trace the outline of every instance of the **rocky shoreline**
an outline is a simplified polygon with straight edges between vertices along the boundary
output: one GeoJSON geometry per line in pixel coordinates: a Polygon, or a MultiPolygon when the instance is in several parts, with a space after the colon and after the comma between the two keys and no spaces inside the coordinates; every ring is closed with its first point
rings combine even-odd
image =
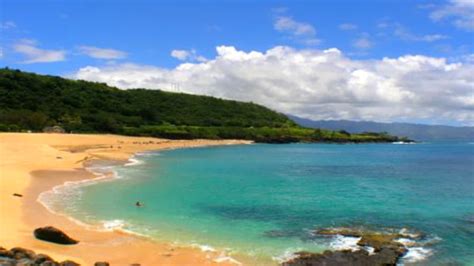
{"type": "MultiPolygon", "coordinates": [[[[49,256],[41,253],[37,254],[31,250],[18,247],[13,248],[9,250],[2,247],[0,247],[0,265],[5,266],[15,266],[19,265],[24,266],[79,266],[80,264],[70,260],[59,262],[56,261],[49,256]]],[[[109,264],[105,262],[97,262],[94,266],[108,266],[109,264]]]]}
{"type": "Polygon", "coordinates": [[[396,233],[384,233],[348,228],[331,228],[327,229],[321,229],[314,232],[314,234],[323,237],[332,237],[339,236],[357,238],[357,249],[347,249],[331,251],[329,250],[322,253],[300,252],[294,254],[295,257],[281,264],[284,266],[337,266],[341,265],[362,266],[382,266],[395,265],[399,264],[402,257],[408,252],[409,244],[403,243],[401,239],[409,240],[410,243],[423,237],[422,234],[396,233]]]}

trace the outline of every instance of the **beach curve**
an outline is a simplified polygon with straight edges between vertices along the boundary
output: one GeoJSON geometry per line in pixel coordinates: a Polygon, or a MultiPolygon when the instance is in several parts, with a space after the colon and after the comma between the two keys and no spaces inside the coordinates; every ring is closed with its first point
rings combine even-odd
{"type": "Polygon", "coordinates": [[[89,265],[97,261],[107,261],[114,265],[129,265],[133,263],[144,265],[232,265],[228,260],[218,263],[213,259],[220,254],[215,251],[202,251],[198,248],[176,246],[171,243],[157,243],[141,237],[114,230],[107,232],[88,229],[63,216],[49,212],[37,199],[40,194],[66,182],[76,182],[97,177],[84,168],[84,163],[93,160],[113,160],[125,163],[137,152],[178,148],[221,145],[246,144],[250,141],[234,140],[172,140],[111,135],[54,134],[2,133],[0,137],[0,198],[1,202],[0,237],[0,244],[9,248],[19,246],[48,254],[59,260],[72,259],[82,264],[89,265]],[[35,228],[48,225],[54,225],[81,241],[78,245],[70,246],[57,245],[35,239],[32,232],[35,228]],[[13,196],[14,192],[23,196],[13,196]]]}

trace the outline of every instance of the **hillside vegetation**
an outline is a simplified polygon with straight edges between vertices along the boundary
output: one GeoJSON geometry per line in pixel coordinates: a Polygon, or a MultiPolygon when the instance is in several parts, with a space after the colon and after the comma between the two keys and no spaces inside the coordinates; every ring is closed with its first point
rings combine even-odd
{"type": "Polygon", "coordinates": [[[402,139],[384,134],[371,133],[357,134],[350,134],[344,131],[337,131],[302,128],[284,115],[257,104],[226,100],[211,97],[142,89],[121,90],[104,84],[79,80],[70,80],[54,76],[39,75],[5,68],[0,70],[0,131],[40,131],[47,126],[59,125],[68,132],[83,133],[111,133],[129,135],[163,137],[175,139],[207,138],[214,139],[226,139],[231,138],[248,139],[265,142],[327,141],[332,142],[377,142],[398,141],[402,139]]]}

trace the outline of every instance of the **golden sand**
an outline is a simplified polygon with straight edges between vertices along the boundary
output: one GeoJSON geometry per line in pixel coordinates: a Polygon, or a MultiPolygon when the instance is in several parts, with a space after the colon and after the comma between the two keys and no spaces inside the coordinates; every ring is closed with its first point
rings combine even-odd
{"type": "Polygon", "coordinates": [[[120,232],[101,232],[88,229],[73,222],[66,217],[49,212],[37,199],[39,194],[65,182],[95,177],[83,168],[83,164],[87,161],[97,159],[120,160],[125,161],[136,152],[150,150],[216,145],[247,144],[249,141],[231,140],[172,140],[111,135],[53,134],[11,133],[0,133],[0,245],[6,248],[21,247],[47,254],[59,261],[70,259],[85,265],[92,265],[98,261],[107,261],[114,265],[129,265],[136,262],[142,265],[231,265],[231,262],[216,262],[219,252],[203,252],[197,248],[175,246],[170,243],[158,243],[120,232]],[[72,237],[80,241],[78,245],[64,246],[38,240],[33,236],[33,229],[49,225],[54,226],[64,231],[72,237]],[[12,196],[15,193],[23,194],[23,197],[12,196]]]}

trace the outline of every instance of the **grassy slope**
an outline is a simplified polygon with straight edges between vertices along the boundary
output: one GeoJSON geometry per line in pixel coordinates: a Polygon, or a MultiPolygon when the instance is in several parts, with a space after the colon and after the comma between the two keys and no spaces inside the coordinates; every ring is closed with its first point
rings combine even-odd
{"type": "Polygon", "coordinates": [[[298,126],[284,115],[257,104],[226,100],[211,97],[142,89],[122,90],[99,83],[70,80],[53,76],[47,76],[7,69],[0,69],[0,131],[20,131],[24,130],[41,131],[45,126],[60,125],[68,131],[95,133],[109,133],[163,137],[179,139],[204,138],[218,139],[231,138],[249,139],[264,142],[324,141],[332,142],[377,142],[396,141],[400,139],[384,134],[351,134],[327,130],[309,129],[298,126]]]}

